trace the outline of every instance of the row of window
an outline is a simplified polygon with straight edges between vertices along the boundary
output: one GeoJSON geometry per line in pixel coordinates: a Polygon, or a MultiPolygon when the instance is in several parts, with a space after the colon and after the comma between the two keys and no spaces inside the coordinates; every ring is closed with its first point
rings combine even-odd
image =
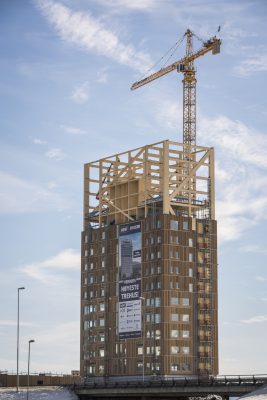
{"type": "MultiPolygon", "coordinates": [[[[179,229],[179,221],[175,220],[170,220],[170,230],[178,231],[179,229]]],[[[189,228],[189,226],[188,221],[183,221],[182,224],[182,229],[184,230],[188,230],[189,228]]]]}
{"type": "Polygon", "coordinates": [[[83,298],[84,300],[96,298],[101,297],[101,298],[105,297],[105,289],[103,288],[101,288],[98,294],[98,291],[97,290],[93,291],[93,290],[88,291],[84,291],[83,294],[83,298]],[[99,294],[99,296],[97,295],[99,294]]]}
{"type": "Polygon", "coordinates": [[[171,297],[170,300],[170,305],[176,305],[189,306],[190,304],[189,298],[185,298],[171,297]]]}
{"type": "MultiPolygon", "coordinates": [[[[97,350],[93,349],[88,352],[84,352],[84,359],[86,360],[97,357],[104,357],[105,355],[105,349],[101,348],[97,350]]],[[[176,346],[171,346],[170,349],[170,354],[182,354],[187,355],[191,352],[189,346],[180,346],[182,347],[176,346]]],[[[145,354],[147,355],[151,355],[160,356],[161,352],[161,350],[160,346],[146,346],[145,354]]],[[[138,345],[137,352],[138,355],[143,355],[143,345],[138,345]]]]}
{"type": "Polygon", "coordinates": [[[105,303],[99,303],[101,304],[89,305],[85,305],[84,308],[84,315],[85,315],[99,311],[105,311],[105,303]]]}
{"type": "Polygon", "coordinates": [[[84,321],[84,330],[86,330],[93,327],[104,327],[105,325],[105,319],[103,318],[98,318],[100,319],[96,319],[94,320],[92,319],[88,321],[84,321]]]}
{"type": "Polygon", "coordinates": [[[182,330],[180,331],[176,329],[171,329],[170,333],[170,337],[173,338],[181,338],[186,339],[190,337],[190,333],[189,330],[182,330]]]}

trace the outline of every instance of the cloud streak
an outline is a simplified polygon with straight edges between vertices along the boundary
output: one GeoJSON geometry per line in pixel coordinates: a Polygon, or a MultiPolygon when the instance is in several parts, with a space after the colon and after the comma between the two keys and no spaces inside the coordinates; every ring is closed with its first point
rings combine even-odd
{"type": "Polygon", "coordinates": [[[38,0],[37,3],[41,11],[45,16],[56,31],[61,39],[79,48],[105,56],[123,65],[129,66],[136,71],[143,72],[149,68],[152,64],[151,60],[149,55],[143,52],[138,51],[130,44],[126,44],[122,43],[116,33],[104,27],[103,23],[94,18],[89,12],[85,13],[81,12],[75,12],[61,3],[50,0],[38,0]]]}
{"type": "Polygon", "coordinates": [[[245,324],[249,324],[262,323],[267,322],[267,316],[263,316],[261,315],[259,316],[252,317],[250,318],[245,320],[241,320],[239,321],[245,324]]]}
{"type": "Polygon", "coordinates": [[[53,284],[58,283],[61,278],[62,273],[68,271],[77,271],[80,267],[80,252],[76,250],[69,248],[70,249],[65,249],[54,256],[52,256],[44,260],[31,263],[21,267],[20,270],[27,275],[32,278],[47,284],[53,284]]]}
{"type": "Polygon", "coordinates": [[[59,194],[55,193],[41,185],[28,181],[7,173],[0,171],[0,214],[15,214],[39,212],[50,210],[56,210],[61,211],[68,208],[66,201],[59,194]]]}

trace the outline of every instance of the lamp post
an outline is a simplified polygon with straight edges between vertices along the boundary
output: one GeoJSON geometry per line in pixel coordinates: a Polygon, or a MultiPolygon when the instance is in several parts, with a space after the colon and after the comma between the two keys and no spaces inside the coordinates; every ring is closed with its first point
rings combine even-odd
{"type": "Polygon", "coordinates": [[[17,290],[17,386],[16,390],[18,393],[19,387],[19,305],[20,291],[25,289],[25,287],[19,287],[17,290]]]}
{"type": "MultiPolygon", "coordinates": [[[[145,336],[145,328],[144,330],[145,324],[144,325],[145,320],[144,313],[144,308],[142,305],[142,330],[143,348],[143,362],[142,375],[142,379],[144,383],[145,377],[145,356],[144,358],[145,350],[145,340],[144,342],[145,336]]],[[[142,302],[143,305],[145,301],[145,298],[143,297],[139,297],[139,298],[142,302]]]]}
{"type": "Polygon", "coordinates": [[[27,400],[28,400],[29,386],[29,380],[30,364],[30,347],[31,343],[35,342],[35,340],[31,339],[33,340],[29,340],[28,356],[28,369],[27,384],[27,400]]]}

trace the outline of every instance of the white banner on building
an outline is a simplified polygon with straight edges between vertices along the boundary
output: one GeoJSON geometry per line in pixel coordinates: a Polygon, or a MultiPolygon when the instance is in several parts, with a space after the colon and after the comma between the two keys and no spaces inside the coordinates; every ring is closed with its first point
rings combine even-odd
{"type": "Polygon", "coordinates": [[[141,337],[141,323],[142,319],[141,310],[141,257],[142,242],[141,229],[141,222],[136,222],[134,223],[120,225],[119,230],[119,299],[118,322],[118,328],[119,338],[126,338],[141,337]]]}

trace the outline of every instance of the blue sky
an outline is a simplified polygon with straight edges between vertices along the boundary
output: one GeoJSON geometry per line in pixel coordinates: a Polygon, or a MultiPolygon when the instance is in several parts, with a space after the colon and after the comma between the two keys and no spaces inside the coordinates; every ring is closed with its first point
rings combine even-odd
{"type": "MultiPolygon", "coordinates": [[[[264,373],[267,369],[267,276],[266,267],[267,173],[266,90],[267,56],[266,26],[267,4],[265,0],[222,1],[204,0],[0,0],[0,35],[1,57],[0,104],[1,122],[0,149],[0,238],[1,248],[0,271],[0,369],[16,370],[16,287],[23,285],[27,288],[21,295],[21,369],[26,370],[27,342],[33,337],[32,369],[38,371],[68,372],[79,367],[79,296],[80,232],[82,228],[82,202],[83,164],[104,156],[165,139],[182,141],[182,78],[174,72],[134,92],[129,91],[131,84],[143,75],[189,28],[205,40],[215,34],[220,24],[223,43],[221,54],[215,57],[209,54],[197,60],[197,144],[216,147],[216,212],[219,228],[219,279],[220,373],[264,373]]],[[[185,52],[181,49],[178,58],[185,52]]]]}

